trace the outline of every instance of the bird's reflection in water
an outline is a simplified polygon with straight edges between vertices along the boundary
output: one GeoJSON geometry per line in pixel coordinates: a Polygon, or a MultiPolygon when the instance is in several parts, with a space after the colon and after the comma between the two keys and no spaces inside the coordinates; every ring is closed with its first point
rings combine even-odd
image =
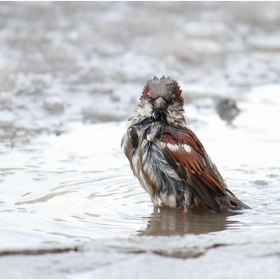
{"type": "Polygon", "coordinates": [[[228,221],[227,217],[240,214],[241,213],[223,212],[225,213],[216,214],[211,212],[199,211],[189,211],[186,215],[182,215],[182,209],[173,209],[165,207],[158,208],[156,206],[153,213],[152,213],[146,229],[139,231],[139,235],[147,235],[162,236],[192,234],[199,234],[220,231],[224,230],[238,226],[238,221],[228,221]]]}

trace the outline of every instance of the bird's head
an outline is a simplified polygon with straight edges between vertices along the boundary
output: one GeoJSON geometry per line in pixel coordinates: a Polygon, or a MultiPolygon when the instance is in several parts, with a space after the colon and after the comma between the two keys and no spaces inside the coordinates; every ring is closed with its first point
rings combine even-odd
{"type": "Polygon", "coordinates": [[[159,122],[166,122],[170,124],[177,122],[185,122],[183,114],[184,110],[183,106],[184,104],[180,88],[177,82],[163,76],[163,77],[159,79],[155,77],[147,82],[147,83],[144,87],[137,112],[140,117],[147,117],[159,122]]]}

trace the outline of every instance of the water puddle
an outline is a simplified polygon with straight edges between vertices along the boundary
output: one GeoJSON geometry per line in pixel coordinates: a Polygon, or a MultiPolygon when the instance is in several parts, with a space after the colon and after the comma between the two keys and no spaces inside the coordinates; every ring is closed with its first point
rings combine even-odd
{"type": "Polygon", "coordinates": [[[36,246],[45,243],[61,243],[82,242],[100,238],[125,237],[132,235],[175,235],[209,233],[219,234],[236,233],[247,231],[257,234],[280,230],[280,131],[278,123],[280,119],[280,85],[272,85],[254,89],[239,105],[242,111],[232,125],[228,125],[219,118],[213,108],[199,108],[190,104],[185,106],[186,116],[196,120],[189,125],[201,140],[207,151],[225,179],[229,187],[242,201],[251,206],[252,210],[232,212],[219,215],[211,213],[190,212],[185,216],[181,215],[182,210],[163,208],[155,208],[131,171],[127,160],[121,151],[120,142],[125,129],[125,122],[114,122],[102,124],[88,124],[72,123],[69,132],[59,136],[51,135],[40,136],[23,145],[18,145],[13,148],[2,146],[0,153],[1,160],[0,165],[0,249],[36,246]]]}

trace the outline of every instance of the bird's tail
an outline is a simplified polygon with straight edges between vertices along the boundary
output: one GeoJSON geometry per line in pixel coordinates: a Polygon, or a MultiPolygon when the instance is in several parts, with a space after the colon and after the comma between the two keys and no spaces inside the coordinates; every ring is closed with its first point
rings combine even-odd
{"type": "Polygon", "coordinates": [[[229,201],[229,205],[228,205],[230,209],[251,209],[251,207],[250,207],[238,199],[230,190],[226,189],[226,190],[228,197],[229,201]]]}

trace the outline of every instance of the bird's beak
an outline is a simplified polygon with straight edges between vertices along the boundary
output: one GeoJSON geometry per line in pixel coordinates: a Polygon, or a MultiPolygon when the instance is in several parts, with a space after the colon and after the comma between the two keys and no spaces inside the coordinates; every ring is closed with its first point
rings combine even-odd
{"type": "Polygon", "coordinates": [[[166,122],[167,110],[166,112],[167,106],[167,104],[164,98],[160,97],[158,97],[155,101],[154,103],[153,118],[158,121],[166,122]]]}
{"type": "Polygon", "coordinates": [[[154,109],[156,109],[163,110],[167,108],[167,104],[164,98],[160,97],[159,97],[155,100],[154,105],[154,109]]]}

